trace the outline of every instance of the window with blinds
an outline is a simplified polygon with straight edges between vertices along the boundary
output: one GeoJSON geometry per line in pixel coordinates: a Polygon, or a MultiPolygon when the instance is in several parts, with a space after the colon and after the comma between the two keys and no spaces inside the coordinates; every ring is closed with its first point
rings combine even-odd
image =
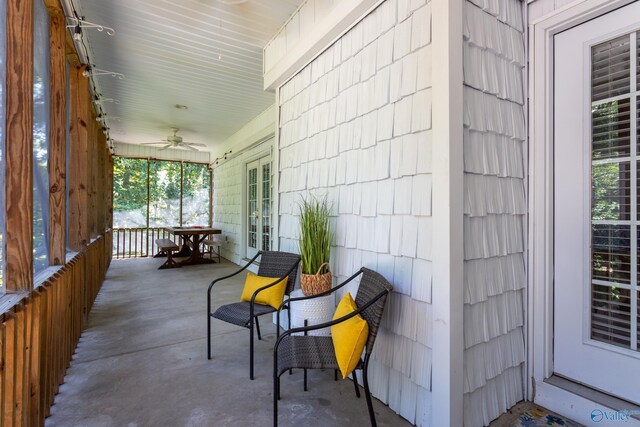
{"type": "Polygon", "coordinates": [[[640,120],[640,42],[639,33],[634,32],[591,47],[591,181],[592,185],[591,230],[591,339],[637,351],[640,338],[640,290],[638,286],[640,257],[638,250],[640,238],[639,222],[640,200],[638,196],[640,159],[640,142],[638,131],[640,120]]]}

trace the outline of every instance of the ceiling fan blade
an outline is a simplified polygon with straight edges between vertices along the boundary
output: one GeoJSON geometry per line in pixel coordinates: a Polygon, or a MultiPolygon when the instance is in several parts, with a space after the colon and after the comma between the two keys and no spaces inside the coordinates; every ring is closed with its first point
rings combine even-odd
{"type": "Polygon", "coordinates": [[[189,150],[198,152],[199,150],[187,144],[182,144],[182,147],[189,149],[189,150]]]}
{"type": "Polygon", "coordinates": [[[165,144],[168,142],[164,141],[160,141],[158,142],[153,142],[141,143],[145,145],[154,144],[165,144]]]}
{"type": "Polygon", "coordinates": [[[183,142],[183,144],[192,145],[190,146],[195,146],[206,147],[206,144],[199,143],[183,142]]]}
{"type": "Polygon", "coordinates": [[[168,144],[163,147],[158,150],[160,151],[165,150],[170,147],[171,147],[171,144],[168,144]]]}

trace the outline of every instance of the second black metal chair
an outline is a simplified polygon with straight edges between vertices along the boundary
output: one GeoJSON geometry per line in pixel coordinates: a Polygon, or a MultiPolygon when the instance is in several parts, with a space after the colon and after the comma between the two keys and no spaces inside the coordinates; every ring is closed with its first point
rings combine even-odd
{"type": "MultiPolygon", "coordinates": [[[[369,332],[365,348],[365,357],[359,361],[356,369],[362,369],[364,390],[370,418],[371,425],[376,427],[376,423],[368,381],[368,369],[369,361],[382,317],[387,297],[392,289],[392,285],[379,273],[363,267],[359,271],[342,283],[328,291],[315,296],[292,298],[284,302],[280,309],[290,309],[289,303],[297,301],[327,295],[343,287],[362,274],[355,300],[358,309],[337,319],[321,324],[310,326],[290,329],[284,332],[277,340],[274,349],[274,368],[273,372],[274,390],[274,427],[278,422],[278,400],[280,396],[280,377],[285,371],[296,368],[305,370],[305,388],[306,386],[306,369],[338,369],[332,336],[306,336],[307,332],[314,330],[327,328],[347,320],[359,314],[367,322],[369,332]]],[[[356,376],[354,372],[353,378],[357,396],[360,397],[356,376]]]]}
{"type": "Polygon", "coordinates": [[[272,251],[260,251],[244,266],[232,274],[214,280],[209,286],[207,293],[207,357],[211,360],[211,318],[215,318],[250,329],[250,379],[254,380],[254,322],[258,335],[261,340],[258,317],[264,315],[276,312],[276,309],[268,305],[263,305],[255,302],[256,296],[261,292],[275,285],[283,279],[288,276],[285,292],[286,296],[293,290],[295,286],[300,256],[292,253],[272,251]],[[223,305],[213,311],[211,305],[211,295],[213,287],[219,282],[237,275],[248,268],[260,256],[260,261],[258,269],[258,276],[279,278],[273,282],[255,291],[250,302],[244,301],[223,305]]]}

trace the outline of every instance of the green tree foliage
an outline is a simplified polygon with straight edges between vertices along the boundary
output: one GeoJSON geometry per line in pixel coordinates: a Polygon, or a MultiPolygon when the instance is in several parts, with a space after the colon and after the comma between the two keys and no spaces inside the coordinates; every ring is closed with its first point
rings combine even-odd
{"type": "Polygon", "coordinates": [[[207,165],[169,161],[163,161],[117,157],[114,161],[114,227],[147,227],[146,216],[147,202],[149,206],[149,227],[163,227],[169,225],[178,225],[180,221],[180,208],[181,202],[183,212],[182,225],[207,225],[209,220],[209,179],[210,173],[207,165]],[[149,170],[149,189],[147,189],[147,166],[149,170]],[[182,171],[182,199],[181,196],[181,167],[182,171]]]}
{"type": "Polygon", "coordinates": [[[147,200],[147,160],[135,159],[120,157],[115,157],[114,162],[114,212],[121,212],[137,209],[146,206],[147,200]]]}

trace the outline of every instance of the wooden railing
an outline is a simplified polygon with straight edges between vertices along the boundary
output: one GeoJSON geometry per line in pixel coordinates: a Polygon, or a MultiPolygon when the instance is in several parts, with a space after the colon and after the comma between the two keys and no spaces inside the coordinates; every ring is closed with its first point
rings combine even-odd
{"type": "Polygon", "coordinates": [[[50,409],[76,347],[87,315],[103,282],[110,261],[111,234],[107,232],[90,243],[86,249],[75,255],[65,265],[51,268],[47,272],[52,273],[33,291],[4,295],[0,301],[0,426],[44,426],[44,418],[50,414],[50,409]]]}
{"type": "Polygon", "coordinates": [[[170,239],[178,245],[181,244],[180,238],[169,233],[162,227],[156,227],[152,228],[113,228],[113,235],[112,254],[114,259],[132,258],[152,256],[159,252],[155,240],[159,238],[166,239],[170,239]]]}

